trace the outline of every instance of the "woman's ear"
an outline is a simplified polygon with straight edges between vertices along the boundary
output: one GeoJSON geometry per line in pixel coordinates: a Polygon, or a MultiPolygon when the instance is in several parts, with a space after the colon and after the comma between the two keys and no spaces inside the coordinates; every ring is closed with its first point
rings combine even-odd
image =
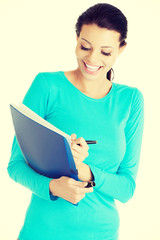
{"type": "Polygon", "coordinates": [[[78,38],[79,38],[77,34],[76,35],[76,39],[78,42],[78,38]]]}
{"type": "Polygon", "coordinates": [[[119,52],[118,56],[123,52],[127,45],[127,42],[126,44],[119,48],[119,52]]]}

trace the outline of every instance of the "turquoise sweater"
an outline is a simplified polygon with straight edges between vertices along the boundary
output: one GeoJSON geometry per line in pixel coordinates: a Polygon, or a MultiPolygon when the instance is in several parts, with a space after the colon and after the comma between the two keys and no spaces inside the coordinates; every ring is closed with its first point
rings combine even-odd
{"type": "Polygon", "coordinates": [[[131,199],[135,190],[135,184],[139,162],[144,122],[144,104],[142,92],[136,88],[112,82],[111,91],[104,97],[99,99],[95,99],[87,96],[80,91],[68,81],[63,72],[54,72],[50,73],[40,73],[36,76],[23,101],[23,103],[49,122],[68,134],[76,133],[78,138],[91,139],[99,141],[96,145],[89,145],[89,155],[83,162],[88,164],[94,176],[96,184],[92,193],[87,193],[85,197],[75,206],[69,202],[59,197],[50,198],[49,187],[50,178],[40,175],[30,168],[26,163],[15,138],[14,139],[10,161],[8,165],[8,171],[9,175],[12,179],[26,187],[32,191],[32,197],[26,215],[24,224],[19,235],[20,240],[88,240],[117,240],[119,231],[119,216],[115,203],[115,199],[124,203],[131,199]]]}

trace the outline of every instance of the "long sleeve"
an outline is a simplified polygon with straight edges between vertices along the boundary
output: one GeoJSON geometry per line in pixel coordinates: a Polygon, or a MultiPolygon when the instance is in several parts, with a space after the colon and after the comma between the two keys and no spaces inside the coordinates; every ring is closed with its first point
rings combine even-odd
{"type": "Polygon", "coordinates": [[[125,127],[126,149],[125,155],[119,166],[118,170],[115,174],[109,173],[91,164],[89,166],[93,174],[96,185],[95,190],[105,197],[106,196],[112,197],[114,199],[118,200],[122,202],[127,202],[133,195],[135,190],[136,182],[135,184],[139,164],[142,140],[144,124],[144,101],[142,93],[136,88],[133,94],[130,113],[125,127]]]}
{"type": "Polygon", "coordinates": [[[140,156],[140,152],[142,139],[144,115],[143,96],[138,89],[125,85],[112,82],[112,88],[106,96],[98,99],[93,98],[86,95],[70,83],[63,72],[45,72],[37,75],[24,99],[23,103],[37,113],[47,121],[66,133],[70,135],[75,132],[78,137],[82,137],[87,140],[97,140],[97,144],[91,144],[89,147],[89,155],[84,161],[90,168],[86,168],[92,171],[96,185],[93,192],[85,194],[85,196],[76,207],[65,199],[58,197],[56,201],[45,201],[50,200],[49,187],[49,179],[34,172],[26,163],[22,155],[15,138],[12,149],[12,153],[8,169],[9,174],[14,180],[30,189],[33,193],[30,204],[27,211],[24,224],[18,239],[30,239],[30,235],[34,239],[51,239],[55,236],[59,236],[59,239],[91,239],[95,240],[100,239],[118,239],[119,231],[119,216],[114,199],[125,202],[133,196],[140,156]]]}
{"type": "MultiPolygon", "coordinates": [[[[50,178],[43,176],[34,171],[33,169],[29,167],[24,158],[17,141],[16,137],[14,137],[12,148],[11,155],[7,170],[10,177],[15,181],[26,187],[32,191],[33,193],[46,200],[56,200],[57,198],[50,194],[49,189],[50,178]]],[[[47,107],[48,95],[48,87],[46,82],[42,74],[38,74],[35,78],[28,91],[24,98],[23,103],[42,117],[44,118],[47,107]]]]}

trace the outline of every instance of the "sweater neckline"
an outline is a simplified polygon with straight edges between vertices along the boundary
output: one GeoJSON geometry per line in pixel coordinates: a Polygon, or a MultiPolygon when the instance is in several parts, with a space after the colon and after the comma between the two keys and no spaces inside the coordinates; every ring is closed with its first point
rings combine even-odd
{"type": "Polygon", "coordinates": [[[82,92],[70,82],[66,76],[65,77],[64,71],[60,71],[60,73],[64,80],[66,80],[66,81],[68,84],[69,85],[83,97],[89,100],[96,102],[100,102],[104,101],[110,97],[113,93],[115,88],[115,84],[116,83],[112,82],[112,86],[111,86],[110,90],[104,97],[96,99],[97,98],[93,98],[88,96],[82,92]]]}

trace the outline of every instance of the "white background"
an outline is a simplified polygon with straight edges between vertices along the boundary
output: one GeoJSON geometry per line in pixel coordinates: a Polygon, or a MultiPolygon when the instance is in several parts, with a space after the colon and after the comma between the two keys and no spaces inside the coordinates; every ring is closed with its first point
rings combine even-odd
{"type": "MultiPolygon", "coordinates": [[[[23,223],[26,209],[29,203],[31,192],[9,178],[6,168],[8,164],[13,137],[14,132],[9,107],[9,103],[22,100],[33,79],[38,72],[48,71],[69,70],[74,69],[77,65],[75,55],[76,38],[74,26],[79,15],[90,6],[99,2],[86,0],[77,1],[67,0],[68,1],[40,0],[1,0],[0,5],[0,115],[0,180],[0,239],[7,240],[12,240],[16,239],[23,223]]],[[[120,240],[160,240],[160,178],[159,174],[160,162],[160,143],[159,139],[160,133],[160,79],[159,75],[160,39],[159,26],[160,20],[159,16],[160,8],[160,4],[158,0],[146,1],[148,0],[139,0],[129,1],[125,0],[115,1],[111,0],[107,2],[116,6],[122,10],[127,17],[129,22],[128,45],[125,51],[117,61],[114,67],[115,73],[115,82],[137,87],[143,92],[145,103],[145,124],[140,164],[138,173],[136,190],[134,196],[128,203],[124,204],[117,201],[121,221],[120,230],[120,240]]]]}

